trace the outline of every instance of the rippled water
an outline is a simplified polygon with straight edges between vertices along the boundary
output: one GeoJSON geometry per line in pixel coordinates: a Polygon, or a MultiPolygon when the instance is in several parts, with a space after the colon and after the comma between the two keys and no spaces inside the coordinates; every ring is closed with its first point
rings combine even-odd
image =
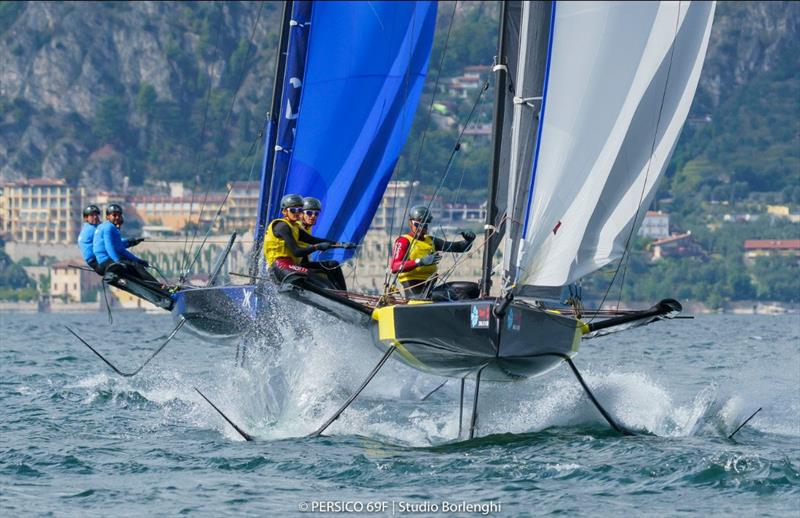
{"type": "Polygon", "coordinates": [[[279,353],[252,353],[246,369],[234,366],[235,346],[206,343],[183,333],[135,379],[119,378],[63,329],[68,324],[125,368],[134,368],[173,326],[169,317],[118,313],[111,327],[102,315],[1,315],[0,350],[0,508],[1,514],[51,515],[288,514],[324,504],[357,511],[386,510],[380,514],[440,514],[446,503],[482,504],[469,514],[516,515],[555,513],[608,516],[695,514],[794,516],[800,515],[800,319],[796,316],[707,316],[665,323],[585,342],[575,361],[599,399],[625,426],[648,434],[631,438],[611,432],[565,366],[538,379],[512,384],[481,384],[480,439],[458,442],[458,383],[451,381],[425,403],[418,400],[440,382],[391,361],[360,398],[320,439],[304,438],[339,406],[381,356],[364,337],[353,336],[332,322],[299,332],[281,325],[285,340],[279,353]],[[197,386],[258,441],[246,444],[192,389],[197,386]],[[764,408],[732,441],[725,437],[759,406],[764,408]]]}

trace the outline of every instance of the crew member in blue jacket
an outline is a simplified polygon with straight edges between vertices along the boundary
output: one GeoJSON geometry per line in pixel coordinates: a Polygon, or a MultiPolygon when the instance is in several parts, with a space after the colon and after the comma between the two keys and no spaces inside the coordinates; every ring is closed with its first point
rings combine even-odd
{"type": "MultiPolygon", "coordinates": [[[[116,263],[122,265],[125,277],[140,280],[152,287],[159,287],[160,283],[144,269],[150,265],[147,261],[137,257],[126,249],[126,245],[121,236],[119,228],[123,222],[122,208],[117,204],[109,204],[106,209],[106,221],[96,227],[92,248],[98,264],[98,273],[104,275],[110,266],[116,263]]],[[[142,240],[131,240],[127,245],[132,247],[131,242],[137,244],[142,240]]]]}
{"type": "Polygon", "coordinates": [[[78,244],[85,263],[100,275],[99,266],[93,250],[93,240],[95,231],[100,222],[100,209],[95,205],[88,205],[83,211],[84,224],[78,238],[78,244]]]}
{"type": "MultiPolygon", "coordinates": [[[[101,210],[95,205],[90,203],[83,211],[84,224],[78,238],[78,244],[83,258],[88,266],[101,275],[103,275],[99,268],[99,264],[93,250],[93,245],[94,235],[97,227],[100,223],[100,218],[101,210]]],[[[130,248],[137,245],[145,239],[142,238],[127,240],[123,238],[123,244],[125,248],[130,248]]]]}

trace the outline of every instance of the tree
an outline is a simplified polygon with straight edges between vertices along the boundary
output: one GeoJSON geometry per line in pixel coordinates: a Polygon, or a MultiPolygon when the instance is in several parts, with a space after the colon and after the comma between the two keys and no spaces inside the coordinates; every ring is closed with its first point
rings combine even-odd
{"type": "Polygon", "coordinates": [[[128,107],[126,101],[122,98],[113,96],[109,96],[102,99],[92,124],[92,131],[102,143],[107,144],[111,143],[120,145],[124,144],[128,137],[128,128],[127,119],[128,107]]]}

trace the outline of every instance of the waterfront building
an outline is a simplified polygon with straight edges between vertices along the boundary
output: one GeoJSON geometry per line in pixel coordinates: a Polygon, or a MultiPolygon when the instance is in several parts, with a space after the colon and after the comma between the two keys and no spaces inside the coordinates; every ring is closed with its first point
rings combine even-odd
{"type": "Polygon", "coordinates": [[[403,231],[405,228],[404,214],[406,210],[415,204],[415,200],[421,199],[419,194],[414,192],[415,188],[419,185],[419,182],[403,181],[390,181],[382,198],[379,205],[370,227],[370,231],[381,230],[389,232],[398,230],[403,231]]]}
{"type": "Polygon", "coordinates": [[[71,265],[83,265],[83,259],[76,258],[70,260],[57,263],[50,267],[50,296],[55,299],[60,299],[64,302],[90,302],[96,300],[96,295],[100,287],[101,277],[94,272],[75,267],[71,265]]]}
{"type": "Polygon", "coordinates": [[[166,227],[176,232],[182,231],[189,223],[194,224],[207,225],[212,223],[219,207],[224,200],[224,194],[210,192],[207,196],[203,194],[197,194],[193,197],[188,196],[176,197],[159,195],[131,196],[130,201],[130,207],[142,221],[146,225],[153,225],[166,227]]]}
{"type": "Polygon", "coordinates": [[[226,232],[230,232],[234,230],[241,231],[247,231],[253,229],[257,218],[258,206],[260,194],[260,182],[233,182],[226,185],[230,193],[226,205],[223,209],[222,216],[223,220],[222,227],[226,232]]]}
{"type": "Polygon", "coordinates": [[[81,226],[81,210],[85,197],[85,190],[70,188],[64,179],[29,179],[4,184],[0,201],[2,233],[7,240],[36,245],[43,244],[74,244],[81,226]]]}

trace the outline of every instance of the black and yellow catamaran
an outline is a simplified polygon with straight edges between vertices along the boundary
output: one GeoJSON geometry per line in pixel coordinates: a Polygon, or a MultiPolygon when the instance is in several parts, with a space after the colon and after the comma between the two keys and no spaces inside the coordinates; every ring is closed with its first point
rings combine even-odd
{"type": "MultiPolygon", "coordinates": [[[[566,361],[605,419],[617,430],[628,433],[599,405],[572,361],[583,340],[678,316],[682,308],[678,302],[669,298],[644,311],[583,310],[577,300],[570,306],[550,303],[540,295],[544,289],[557,293],[586,275],[623,258],[652,198],[689,110],[705,56],[715,5],[705,2],[630,4],[607,2],[503,2],[496,74],[492,174],[490,178],[482,277],[476,289],[477,299],[383,304],[373,311],[375,343],[385,354],[362,389],[390,355],[421,371],[462,380],[462,413],[464,380],[468,375],[475,378],[473,409],[468,435],[475,433],[480,380],[507,382],[539,375],[566,361]],[[492,291],[492,277],[496,267],[502,270],[500,292],[492,291]],[[502,243],[502,263],[494,264],[502,243]]],[[[346,406],[315,432],[320,434],[346,406]]]]}

